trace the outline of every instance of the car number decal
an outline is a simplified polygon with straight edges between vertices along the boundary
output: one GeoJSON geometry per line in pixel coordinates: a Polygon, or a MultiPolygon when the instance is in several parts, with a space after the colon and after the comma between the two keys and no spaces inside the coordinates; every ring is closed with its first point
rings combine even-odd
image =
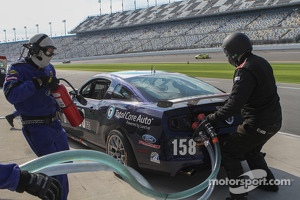
{"type": "Polygon", "coordinates": [[[181,139],[175,139],[172,141],[173,149],[173,154],[174,156],[181,155],[183,156],[188,154],[191,155],[195,155],[197,152],[196,146],[196,142],[192,139],[188,139],[185,138],[181,139]]]}

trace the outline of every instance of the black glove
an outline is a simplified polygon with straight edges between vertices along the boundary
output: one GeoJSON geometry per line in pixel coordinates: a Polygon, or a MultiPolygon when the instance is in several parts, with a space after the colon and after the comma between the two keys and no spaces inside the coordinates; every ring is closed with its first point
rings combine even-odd
{"type": "Polygon", "coordinates": [[[49,77],[48,83],[49,89],[52,91],[56,90],[59,84],[59,79],[58,79],[55,77],[51,77],[50,79],[49,77]]]}
{"type": "Polygon", "coordinates": [[[41,89],[43,87],[48,86],[51,91],[53,91],[58,87],[59,81],[56,77],[42,76],[40,77],[33,77],[32,81],[34,84],[36,88],[37,89],[41,89]]]}
{"type": "Polygon", "coordinates": [[[60,200],[62,196],[62,191],[60,183],[55,178],[39,173],[29,173],[28,171],[22,170],[21,169],[20,177],[18,185],[16,189],[17,192],[22,193],[25,191],[34,196],[36,196],[44,200],[60,200]]]}
{"type": "Polygon", "coordinates": [[[212,125],[214,125],[216,121],[216,118],[215,113],[213,113],[206,116],[207,123],[208,122],[212,125]]]}
{"type": "Polygon", "coordinates": [[[32,82],[33,82],[36,88],[37,89],[41,89],[42,87],[47,85],[48,83],[48,81],[50,77],[48,76],[43,76],[39,77],[34,77],[32,78],[32,82]]]}

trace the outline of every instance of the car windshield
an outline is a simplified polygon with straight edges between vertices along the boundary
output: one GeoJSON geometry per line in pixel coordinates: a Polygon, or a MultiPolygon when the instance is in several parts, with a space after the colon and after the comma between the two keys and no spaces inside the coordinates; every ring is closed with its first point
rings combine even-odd
{"type": "Polygon", "coordinates": [[[157,75],[145,76],[139,76],[127,78],[125,80],[137,88],[145,97],[154,102],[157,102],[161,100],[170,100],[179,98],[195,96],[204,95],[219,94],[223,93],[223,92],[212,86],[198,79],[183,75],[175,74],[155,74],[157,75]]]}

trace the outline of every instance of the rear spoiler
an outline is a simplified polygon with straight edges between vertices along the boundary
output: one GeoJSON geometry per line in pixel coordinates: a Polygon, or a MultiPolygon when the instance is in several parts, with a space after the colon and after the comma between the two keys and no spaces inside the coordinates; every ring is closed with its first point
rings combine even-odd
{"type": "Polygon", "coordinates": [[[222,93],[224,94],[207,95],[199,97],[190,97],[172,100],[162,100],[157,103],[158,108],[159,107],[166,108],[171,107],[175,104],[178,103],[187,102],[187,106],[197,105],[199,102],[199,101],[207,99],[221,98],[225,100],[226,99],[228,98],[229,94],[230,93],[222,93]]]}

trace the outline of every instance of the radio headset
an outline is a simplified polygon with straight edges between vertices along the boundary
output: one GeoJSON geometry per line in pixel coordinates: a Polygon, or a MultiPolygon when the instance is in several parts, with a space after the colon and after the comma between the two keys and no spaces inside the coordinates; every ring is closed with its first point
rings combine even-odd
{"type": "Polygon", "coordinates": [[[41,36],[36,42],[32,43],[28,43],[23,45],[24,47],[28,48],[29,52],[29,54],[33,55],[37,55],[36,57],[40,60],[42,60],[42,57],[38,56],[39,52],[41,49],[42,48],[38,45],[47,37],[49,37],[45,34],[41,36]]]}

